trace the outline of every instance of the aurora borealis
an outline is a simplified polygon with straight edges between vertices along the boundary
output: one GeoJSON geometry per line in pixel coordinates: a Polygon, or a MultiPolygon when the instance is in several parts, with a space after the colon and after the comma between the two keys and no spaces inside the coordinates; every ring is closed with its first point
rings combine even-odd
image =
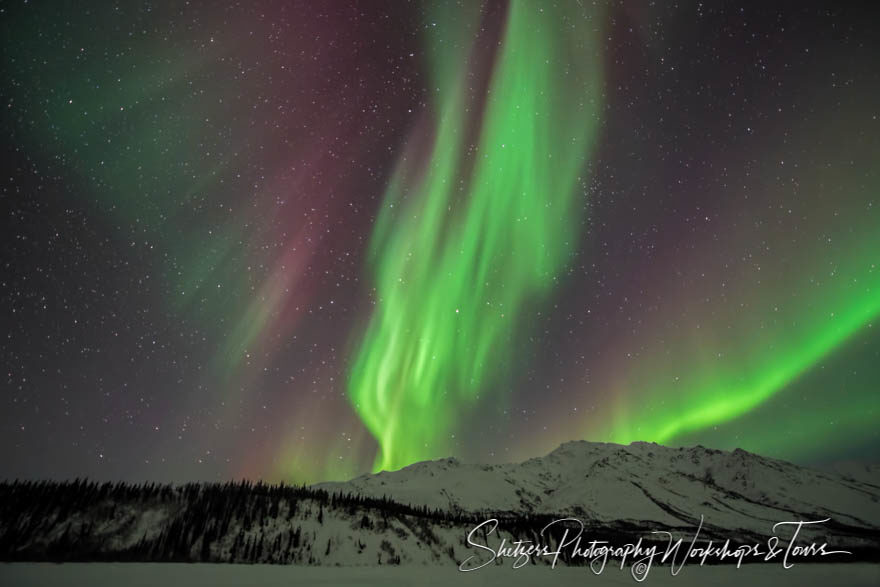
{"type": "Polygon", "coordinates": [[[535,16],[527,4],[513,2],[486,90],[489,96],[475,130],[468,129],[464,92],[468,68],[454,72],[454,79],[438,79],[436,135],[423,170],[410,171],[411,181],[402,170],[393,180],[378,218],[371,257],[377,258],[378,305],[352,369],[350,393],[357,410],[381,446],[378,468],[396,469],[429,456],[443,457],[451,448],[442,437],[453,429],[457,419],[491,382],[493,363],[504,363],[503,355],[527,298],[550,290],[577,238],[576,188],[583,163],[588,157],[597,124],[601,65],[596,52],[594,15],[553,9],[535,16]],[[559,35],[553,24],[568,21],[585,23],[572,38],[559,35]],[[472,158],[463,157],[469,133],[473,135],[472,158]]]}
{"type": "Polygon", "coordinates": [[[489,463],[533,458],[571,439],[737,447],[802,463],[874,458],[880,445],[880,268],[880,130],[878,42],[867,7],[834,10],[809,4],[711,7],[704,4],[510,2],[259,3],[243,6],[104,5],[84,10],[65,5],[23,3],[2,9],[4,103],[3,359],[6,366],[2,416],[2,470],[7,477],[76,477],[183,480],[246,477],[298,482],[340,478],[444,456],[489,463]]]}

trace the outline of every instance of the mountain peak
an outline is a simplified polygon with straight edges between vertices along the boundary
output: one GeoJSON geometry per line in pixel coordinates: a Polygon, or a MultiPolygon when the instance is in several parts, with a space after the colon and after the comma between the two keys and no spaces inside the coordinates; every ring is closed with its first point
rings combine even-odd
{"type": "Polygon", "coordinates": [[[702,515],[713,525],[766,532],[768,520],[814,515],[832,518],[840,524],[880,530],[880,489],[867,483],[763,457],[738,448],[731,452],[701,446],[672,448],[651,442],[633,442],[628,445],[582,441],[568,441],[543,457],[501,465],[464,464],[453,458],[416,463],[398,471],[362,476],[346,483],[324,483],[317,487],[374,497],[388,496],[401,503],[457,512],[537,513],[585,516],[599,522],[626,520],[669,526],[690,525],[702,515]]]}

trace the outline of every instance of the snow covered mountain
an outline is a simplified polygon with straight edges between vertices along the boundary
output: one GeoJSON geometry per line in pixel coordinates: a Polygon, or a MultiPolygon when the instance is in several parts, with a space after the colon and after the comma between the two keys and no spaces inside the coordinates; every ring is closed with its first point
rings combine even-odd
{"type": "Polygon", "coordinates": [[[873,468],[861,468],[854,474],[825,473],[741,451],[725,452],[700,447],[675,449],[647,443],[624,445],[570,442],[547,455],[518,464],[470,465],[451,459],[417,463],[398,471],[365,475],[343,483],[325,483],[310,487],[242,483],[173,485],[77,482],[0,482],[0,561],[186,561],[361,566],[390,565],[457,565],[476,553],[465,537],[491,516],[499,520],[498,532],[478,535],[484,545],[525,540],[543,544],[560,538],[538,535],[547,523],[567,516],[581,520],[591,538],[618,545],[643,539],[659,545],[664,540],[651,532],[665,529],[685,538],[693,535],[703,517],[701,540],[730,539],[734,544],[765,543],[777,522],[830,520],[801,532],[800,537],[853,551],[848,560],[876,560],[880,547],[880,487],[873,468]]]}
{"type": "Polygon", "coordinates": [[[822,472],[739,450],[728,452],[701,447],[673,448],[638,441],[627,446],[579,441],[566,443],[544,457],[531,459],[520,464],[488,465],[463,464],[454,459],[416,463],[401,470],[361,476],[348,482],[319,484],[322,489],[379,497],[386,496],[398,502],[458,512],[498,512],[572,515],[593,523],[632,522],[644,526],[677,527],[696,526],[703,515],[707,526],[767,536],[774,522],[830,519],[823,531],[854,537],[877,537],[880,532],[880,482],[876,468],[861,470],[858,476],[822,472]]]}

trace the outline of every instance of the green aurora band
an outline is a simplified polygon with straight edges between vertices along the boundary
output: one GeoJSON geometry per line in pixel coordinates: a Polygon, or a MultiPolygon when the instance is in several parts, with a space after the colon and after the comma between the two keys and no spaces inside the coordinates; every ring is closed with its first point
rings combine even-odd
{"type": "MultiPolygon", "coordinates": [[[[674,445],[701,442],[717,448],[741,448],[791,459],[816,458],[829,452],[833,443],[852,445],[857,437],[867,439],[875,429],[880,403],[875,380],[869,376],[876,360],[866,356],[876,338],[875,324],[880,314],[880,227],[869,184],[858,180],[876,175],[871,166],[872,154],[866,153],[859,162],[841,161],[841,170],[850,165],[870,171],[862,175],[842,175],[829,183],[827,170],[804,171],[802,202],[813,201],[811,218],[797,221],[781,216],[777,231],[788,235],[800,230],[816,236],[811,245],[777,238],[767,265],[736,275],[715,275],[717,282],[728,282],[727,296],[716,290],[706,294],[714,303],[666,309],[664,316],[689,314],[687,334],[667,332],[659,323],[653,331],[662,344],[645,348],[641,358],[631,364],[617,366],[618,377],[610,391],[615,400],[613,408],[582,423],[581,434],[590,439],[622,443],[642,440],[674,445]],[[848,373],[845,381],[824,376],[823,368],[839,358],[850,357],[847,369],[840,367],[831,373],[848,373]]],[[[747,244],[730,234],[729,249],[747,250],[747,244]]],[[[690,300],[682,292],[671,297],[690,300]]]]}
{"type": "MultiPolygon", "coordinates": [[[[475,149],[469,159],[466,74],[449,79],[459,68],[442,66],[457,47],[438,38],[433,62],[437,73],[436,132],[425,169],[414,170],[405,156],[392,179],[372,238],[370,254],[375,263],[376,306],[353,362],[348,385],[350,401],[379,445],[375,469],[395,469],[421,459],[449,455],[451,435],[490,381],[498,381],[499,369],[525,304],[547,297],[578,242],[578,229],[582,218],[581,183],[596,137],[601,97],[602,70],[596,46],[601,20],[598,14],[584,14],[573,2],[552,7],[514,1],[510,5],[479,124],[475,149]]],[[[442,23],[435,35],[452,34],[442,23]]]]}
{"type": "MultiPolygon", "coordinates": [[[[841,279],[838,287],[832,287],[840,297],[807,302],[810,309],[803,309],[801,316],[814,316],[800,321],[793,319],[759,326],[761,331],[754,334],[755,345],[731,348],[718,341],[697,336],[678,350],[680,357],[690,357],[689,366],[680,361],[671,361],[683,368],[680,376],[661,376],[670,372],[669,366],[648,363],[628,375],[630,392],[621,397],[639,397],[638,405],[651,407],[647,410],[620,410],[604,440],[620,443],[645,440],[661,443],[674,443],[690,434],[743,416],[790,386],[819,362],[841,348],[850,338],[871,327],[880,312],[880,273],[875,266],[865,259],[861,268],[850,267],[851,280],[841,279]]],[[[833,409],[838,418],[846,411],[853,420],[876,418],[877,399],[876,390],[859,401],[846,401],[833,409]]],[[[756,443],[765,451],[770,450],[785,436],[776,431],[759,436],[765,441],[756,443]]],[[[758,435],[750,434],[738,442],[756,442],[758,435]]],[[[820,420],[834,417],[826,413],[816,413],[820,420]]],[[[805,414],[797,412],[801,422],[805,414]]]]}

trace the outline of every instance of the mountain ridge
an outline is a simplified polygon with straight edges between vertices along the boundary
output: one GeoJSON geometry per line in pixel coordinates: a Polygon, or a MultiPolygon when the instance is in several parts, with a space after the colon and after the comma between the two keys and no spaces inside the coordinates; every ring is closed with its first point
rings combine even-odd
{"type": "Polygon", "coordinates": [[[650,442],[636,442],[626,445],[580,441],[566,442],[543,457],[535,457],[522,462],[493,465],[464,464],[453,458],[415,463],[396,471],[362,475],[346,482],[318,483],[315,487],[376,497],[387,496],[401,503],[470,513],[493,512],[574,514],[598,521],[635,520],[671,525],[698,521],[701,513],[725,527],[737,522],[750,531],[766,530],[764,523],[782,515],[824,515],[843,525],[880,529],[880,485],[830,472],[813,469],[738,449],[726,451],[699,446],[672,448],[650,442]]]}
{"type": "Polygon", "coordinates": [[[876,560],[880,551],[880,486],[841,474],[817,471],[740,450],[729,452],[699,447],[671,448],[651,443],[620,444],[567,442],[545,456],[503,465],[466,464],[452,458],[416,463],[397,471],[363,475],[346,482],[296,487],[247,482],[174,485],[44,481],[0,483],[0,561],[187,561],[359,566],[392,565],[455,565],[475,554],[465,536],[492,517],[500,522],[492,541],[543,541],[540,530],[559,518],[576,518],[590,537],[618,545],[641,540],[664,547],[657,530],[689,536],[700,528],[701,540],[730,540],[736,544],[766,543],[778,522],[828,520],[805,528],[798,537],[853,552],[847,560],[876,560]]]}

